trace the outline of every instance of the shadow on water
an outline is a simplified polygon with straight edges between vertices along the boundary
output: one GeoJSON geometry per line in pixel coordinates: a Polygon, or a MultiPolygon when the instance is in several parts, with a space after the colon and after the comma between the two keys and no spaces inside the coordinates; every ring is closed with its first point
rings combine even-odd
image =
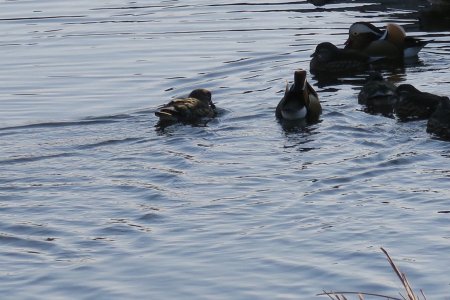
{"type": "Polygon", "coordinates": [[[406,58],[402,60],[383,60],[371,64],[368,69],[362,72],[356,72],[352,74],[344,73],[329,73],[325,74],[321,73],[315,74],[311,77],[317,81],[317,86],[321,88],[332,86],[346,85],[361,86],[366,82],[366,79],[370,72],[376,71],[381,73],[392,81],[399,83],[406,80],[407,71],[423,66],[423,61],[417,57],[406,58]]]}
{"type": "MultiPolygon", "coordinates": [[[[179,122],[163,122],[159,120],[154,124],[155,132],[160,136],[169,136],[178,130],[184,127],[203,128],[208,127],[208,124],[216,123],[218,119],[229,113],[228,110],[216,107],[216,116],[213,118],[200,120],[196,122],[185,123],[179,122]]],[[[155,111],[151,111],[152,115],[155,111]]]]}
{"type": "MultiPolygon", "coordinates": [[[[423,0],[411,0],[407,1],[389,0],[377,1],[365,0],[367,1],[361,0],[353,0],[351,4],[362,4],[370,6],[372,10],[373,9],[377,11],[385,11],[390,8],[403,9],[410,9],[415,10],[419,7],[429,4],[423,0]]],[[[348,5],[349,1],[339,0],[308,0],[307,2],[317,6],[334,5],[348,5]]]]}
{"type": "Polygon", "coordinates": [[[303,119],[300,120],[277,120],[281,127],[283,131],[285,137],[288,144],[283,147],[288,148],[295,148],[301,152],[307,152],[316,149],[316,147],[307,147],[304,145],[314,141],[314,135],[321,134],[318,127],[322,121],[319,120],[317,123],[309,124],[303,119]]]}
{"type": "Polygon", "coordinates": [[[353,77],[349,76],[334,74],[316,74],[312,76],[312,79],[316,80],[318,88],[324,88],[333,86],[348,85],[354,85],[359,86],[363,85],[365,81],[365,77],[361,75],[354,75],[353,77]]]}
{"type": "Polygon", "coordinates": [[[282,120],[278,120],[278,122],[281,126],[285,133],[308,133],[311,131],[310,130],[306,121],[307,120],[302,119],[298,120],[286,120],[280,119],[282,120]]]}
{"type": "Polygon", "coordinates": [[[303,119],[299,120],[277,120],[278,124],[280,124],[281,127],[286,135],[295,134],[299,133],[304,135],[307,136],[313,135],[319,133],[315,130],[317,130],[317,124],[320,124],[321,121],[311,124],[307,122],[303,119]]]}
{"type": "Polygon", "coordinates": [[[387,118],[394,119],[395,119],[393,108],[392,106],[380,106],[366,105],[362,105],[362,109],[361,110],[366,113],[372,115],[379,115],[387,118]]]}
{"type": "Polygon", "coordinates": [[[209,123],[209,120],[207,121],[192,123],[168,122],[156,122],[158,123],[154,126],[155,128],[155,132],[160,136],[170,136],[179,129],[186,127],[184,126],[193,127],[197,127],[201,128],[203,127],[207,127],[207,123],[209,123]]]}

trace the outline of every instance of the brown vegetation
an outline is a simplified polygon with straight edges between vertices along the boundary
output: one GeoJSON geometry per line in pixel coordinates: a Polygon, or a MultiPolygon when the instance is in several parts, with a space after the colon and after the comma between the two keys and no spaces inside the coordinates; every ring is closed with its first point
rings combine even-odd
{"type": "MultiPolygon", "coordinates": [[[[397,275],[401,282],[404,288],[405,296],[400,293],[401,298],[383,295],[381,294],[361,292],[328,292],[324,291],[324,292],[317,295],[324,295],[328,296],[331,300],[349,300],[345,295],[357,295],[359,300],[365,300],[364,296],[372,296],[377,297],[394,300],[421,300],[420,296],[414,293],[413,289],[412,289],[410,284],[407,279],[406,275],[400,271],[398,267],[396,266],[391,258],[385,249],[381,247],[381,249],[387,257],[388,260],[392,268],[397,275]]],[[[420,290],[421,295],[423,300],[427,300],[422,290],[420,290]]]]}

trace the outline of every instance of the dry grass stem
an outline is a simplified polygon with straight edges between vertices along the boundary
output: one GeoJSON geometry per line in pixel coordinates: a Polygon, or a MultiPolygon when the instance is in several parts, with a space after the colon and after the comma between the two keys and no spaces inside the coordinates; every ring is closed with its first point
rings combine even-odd
{"type": "MultiPolygon", "coordinates": [[[[393,300],[420,300],[419,296],[414,293],[412,288],[405,274],[400,271],[391,258],[385,249],[381,247],[381,249],[386,256],[392,268],[400,280],[404,288],[407,298],[406,298],[400,293],[401,298],[400,298],[373,293],[355,292],[327,292],[325,291],[317,296],[322,296],[326,295],[333,300],[348,300],[345,295],[357,294],[359,300],[364,300],[364,296],[371,296],[383,298],[393,300]]],[[[427,300],[422,290],[420,290],[423,300],[427,300]]]]}

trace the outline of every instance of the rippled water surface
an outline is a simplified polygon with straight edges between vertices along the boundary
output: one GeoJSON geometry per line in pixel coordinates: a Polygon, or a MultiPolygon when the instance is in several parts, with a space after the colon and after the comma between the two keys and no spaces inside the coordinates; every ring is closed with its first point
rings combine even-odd
{"type": "Polygon", "coordinates": [[[422,90],[446,96],[450,94],[449,66],[450,44],[449,29],[418,22],[420,11],[428,6],[424,0],[381,5],[365,2],[333,3],[318,7],[304,1],[132,1],[1,1],[0,28],[3,34],[0,43],[0,292],[3,299],[314,299],[323,290],[365,291],[398,296],[401,286],[379,248],[384,246],[417,289],[422,288],[429,299],[450,299],[450,143],[435,139],[425,132],[426,121],[405,122],[365,113],[355,99],[365,74],[324,82],[307,75],[321,97],[323,112],[321,122],[303,129],[282,127],[274,118],[274,109],[296,68],[309,69],[310,56],[318,42],[329,41],[342,46],[352,22],[366,20],[380,26],[390,21],[404,25],[409,34],[433,41],[422,50],[417,60],[400,67],[383,67],[384,76],[397,83],[410,83],[422,90]],[[155,130],[154,108],[174,97],[183,96],[199,86],[210,89],[221,114],[204,127],[174,125],[162,131],[155,130]]]}

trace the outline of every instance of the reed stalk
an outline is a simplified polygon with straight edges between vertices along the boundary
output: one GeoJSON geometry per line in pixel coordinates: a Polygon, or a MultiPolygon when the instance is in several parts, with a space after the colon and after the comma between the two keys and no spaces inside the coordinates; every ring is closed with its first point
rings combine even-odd
{"type": "MultiPolygon", "coordinates": [[[[385,249],[381,247],[381,249],[386,256],[389,263],[396,274],[400,280],[403,286],[406,297],[399,293],[401,298],[384,295],[375,293],[359,292],[341,292],[343,291],[335,292],[331,292],[322,291],[324,292],[317,295],[319,296],[327,296],[333,300],[350,300],[345,296],[353,295],[357,295],[359,300],[365,300],[364,296],[370,296],[382,298],[389,300],[421,300],[420,296],[415,294],[405,274],[401,272],[385,249]]],[[[423,300],[427,300],[422,290],[420,290],[421,295],[423,300]]]]}

